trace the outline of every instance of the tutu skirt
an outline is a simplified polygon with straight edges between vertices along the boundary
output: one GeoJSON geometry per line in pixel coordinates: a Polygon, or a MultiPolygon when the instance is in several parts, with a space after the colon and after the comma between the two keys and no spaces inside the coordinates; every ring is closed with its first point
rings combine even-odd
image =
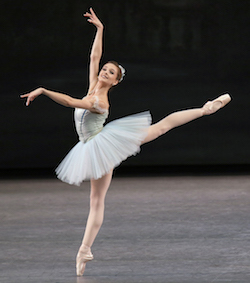
{"type": "Polygon", "coordinates": [[[147,130],[151,123],[151,114],[147,111],[133,115],[132,115],[115,120],[105,125],[101,132],[94,136],[92,139],[85,143],[79,141],[66,156],[56,169],[57,177],[61,180],[70,184],[78,185],[79,186],[82,181],[92,179],[98,179],[109,172],[130,156],[135,155],[139,152],[141,143],[147,135],[147,130]]]}

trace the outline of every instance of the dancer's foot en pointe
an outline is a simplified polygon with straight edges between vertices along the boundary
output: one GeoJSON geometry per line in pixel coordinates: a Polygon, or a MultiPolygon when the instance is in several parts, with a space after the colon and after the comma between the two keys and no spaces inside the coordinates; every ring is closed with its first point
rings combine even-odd
{"type": "Polygon", "coordinates": [[[93,253],[92,255],[91,251],[90,247],[89,247],[85,245],[83,243],[79,249],[76,259],[76,272],[77,276],[82,276],[84,273],[86,265],[87,262],[93,260],[93,253]]]}
{"type": "Polygon", "coordinates": [[[203,107],[204,115],[208,115],[212,114],[216,112],[227,104],[231,101],[231,98],[229,94],[225,94],[223,95],[222,95],[212,101],[208,101],[203,107]]]}

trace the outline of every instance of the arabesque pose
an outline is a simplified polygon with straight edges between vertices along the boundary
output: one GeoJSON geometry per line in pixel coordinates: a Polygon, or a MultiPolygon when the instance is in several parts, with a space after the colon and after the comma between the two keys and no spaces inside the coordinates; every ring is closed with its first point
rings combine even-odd
{"type": "Polygon", "coordinates": [[[105,197],[111,181],[112,177],[113,168],[117,166],[128,157],[139,152],[140,146],[157,138],[174,128],[206,115],[210,115],[226,105],[231,99],[229,95],[225,94],[212,101],[208,101],[203,107],[175,112],[167,116],[158,122],[151,125],[151,116],[148,111],[115,120],[103,126],[109,112],[109,102],[108,93],[111,88],[121,82],[125,74],[125,69],[115,61],[109,61],[99,70],[99,66],[102,55],[103,25],[94,12],[92,8],[83,15],[88,18],[88,22],[96,26],[96,33],[90,56],[89,77],[89,88],[86,96],[81,99],[76,99],[64,94],[48,90],[41,87],[20,97],[27,98],[26,104],[27,106],[36,98],[40,95],[44,95],[58,103],[65,106],[75,108],[75,123],[77,132],[80,140],[67,155],[57,168],[56,172],[59,179],[70,184],[80,185],[83,180],[90,180],[91,184],[90,203],[90,209],[83,239],[76,258],[76,272],[78,276],[82,276],[84,272],[86,263],[92,260],[93,256],[91,252],[91,247],[103,222],[105,197]]]}

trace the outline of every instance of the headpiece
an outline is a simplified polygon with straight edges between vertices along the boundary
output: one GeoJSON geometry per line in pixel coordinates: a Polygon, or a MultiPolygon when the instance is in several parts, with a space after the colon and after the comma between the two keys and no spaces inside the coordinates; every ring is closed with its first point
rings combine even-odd
{"type": "Polygon", "coordinates": [[[119,67],[121,71],[122,76],[121,77],[119,81],[120,83],[122,81],[125,75],[125,70],[126,72],[125,68],[123,68],[120,64],[119,67]]]}

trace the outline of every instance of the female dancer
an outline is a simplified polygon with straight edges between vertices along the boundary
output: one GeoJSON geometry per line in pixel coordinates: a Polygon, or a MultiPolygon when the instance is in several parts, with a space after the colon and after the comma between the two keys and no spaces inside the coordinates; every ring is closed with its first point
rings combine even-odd
{"type": "Polygon", "coordinates": [[[111,181],[113,168],[119,164],[129,156],[137,153],[140,149],[140,145],[152,141],[175,127],[182,125],[200,117],[211,114],[215,112],[226,105],[231,99],[228,94],[223,95],[212,101],[207,102],[203,107],[175,112],[169,115],[155,124],[151,125],[151,117],[149,112],[145,112],[119,119],[109,123],[104,128],[103,125],[108,115],[109,104],[108,93],[111,88],[121,82],[125,73],[125,69],[113,61],[106,63],[99,72],[99,65],[102,54],[103,25],[92,9],[83,15],[88,18],[88,22],[92,23],[97,29],[90,56],[89,79],[89,87],[87,95],[82,99],[76,99],[64,94],[51,91],[44,88],[39,88],[27,94],[20,96],[27,99],[26,103],[27,107],[36,97],[43,94],[60,104],[69,107],[75,108],[75,117],[76,129],[80,140],[77,144],[68,154],[56,170],[59,179],[68,183],[78,185],[84,180],[91,179],[90,209],[84,236],[76,258],[76,272],[78,276],[82,276],[84,272],[86,263],[94,258],[90,249],[103,222],[105,197],[111,181]]]}

